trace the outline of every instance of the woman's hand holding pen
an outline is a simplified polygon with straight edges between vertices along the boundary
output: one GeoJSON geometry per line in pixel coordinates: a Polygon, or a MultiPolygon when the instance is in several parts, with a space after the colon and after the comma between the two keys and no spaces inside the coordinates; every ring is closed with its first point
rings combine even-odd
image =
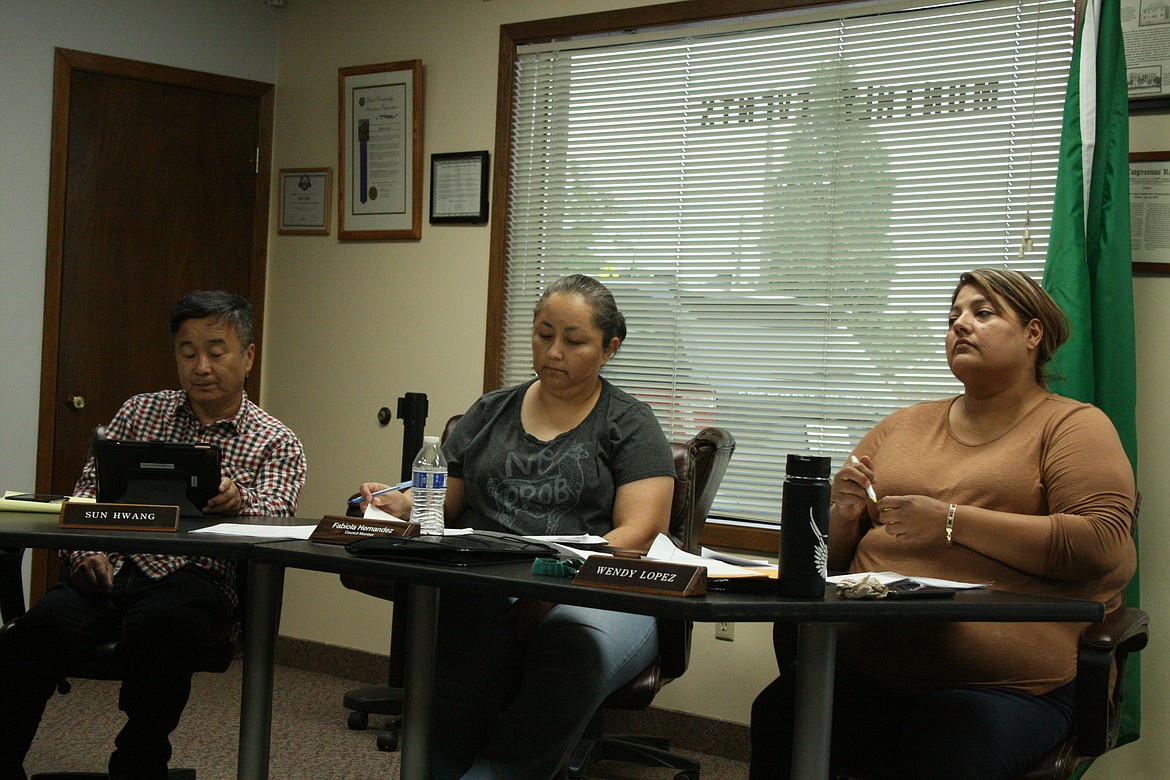
{"type": "Polygon", "coordinates": [[[838,509],[855,518],[868,514],[872,518],[875,513],[870,511],[876,501],[873,485],[874,473],[870,456],[863,456],[860,460],[852,455],[849,460],[837,473],[832,484],[831,499],[834,509],[838,509]]]}
{"type": "Polygon", "coordinates": [[[359,489],[362,499],[360,503],[363,512],[370,501],[375,506],[398,518],[409,519],[412,503],[409,496],[392,486],[380,483],[367,482],[362,484],[359,489]]]}

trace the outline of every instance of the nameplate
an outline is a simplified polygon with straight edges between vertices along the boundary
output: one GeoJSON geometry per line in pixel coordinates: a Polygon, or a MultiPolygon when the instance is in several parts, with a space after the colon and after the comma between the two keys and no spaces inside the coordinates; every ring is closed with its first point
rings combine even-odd
{"type": "Polygon", "coordinates": [[[62,505],[59,520],[59,528],[110,530],[138,530],[172,532],[177,531],[180,511],[179,506],[100,503],[77,503],[67,502],[62,505]]]}
{"type": "Polygon", "coordinates": [[[421,532],[419,523],[400,520],[382,520],[332,515],[325,515],[309,537],[309,541],[333,544],[346,544],[360,538],[392,536],[410,538],[418,536],[421,532]]]}
{"type": "Polygon", "coordinates": [[[703,595],[707,592],[706,567],[652,560],[594,555],[587,558],[573,580],[574,584],[664,595],[690,596],[703,595]]]}

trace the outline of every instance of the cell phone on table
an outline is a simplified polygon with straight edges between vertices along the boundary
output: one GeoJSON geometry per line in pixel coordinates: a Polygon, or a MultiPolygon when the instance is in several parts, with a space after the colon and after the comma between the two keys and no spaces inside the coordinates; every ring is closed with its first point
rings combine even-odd
{"type": "Polygon", "coordinates": [[[41,503],[58,503],[67,500],[68,496],[56,494],[38,493],[25,493],[21,494],[16,494],[5,496],[5,500],[13,500],[34,502],[41,503]]]}

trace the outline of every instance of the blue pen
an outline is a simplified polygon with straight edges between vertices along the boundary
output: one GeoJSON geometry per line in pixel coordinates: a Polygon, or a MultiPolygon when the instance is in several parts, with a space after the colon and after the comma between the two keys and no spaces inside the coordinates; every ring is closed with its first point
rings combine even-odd
{"type": "MultiPolygon", "coordinates": [[[[371,498],[389,493],[395,491],[410,487],[412,484],[412,480],[407,480],[395,485],[371,493],[371,498]]],[[[349,504],[358,504],[367,499],[360,495],[349,500],[349,504]]]]}

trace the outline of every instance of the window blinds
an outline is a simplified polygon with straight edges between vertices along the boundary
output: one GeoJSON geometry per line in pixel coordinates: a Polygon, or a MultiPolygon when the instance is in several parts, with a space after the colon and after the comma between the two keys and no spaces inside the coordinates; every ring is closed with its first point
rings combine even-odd
{"type": "Polygon", "coordinates": [[[901,406],[962,391],[946,365],[943,343],[950,295],[961,271],[1002,263],[1039,277],[1050,217],[1075,10],[1072,0],[999,1],[877,12],[871,4],[854,16],[809,20],[790,14],[740,29],[688,29],[645,36],[620,35],[519,49],[514,73],[501,385],[530,378],[532,308],[544,286],[563,273],[587,273],[609,285],[628,320],[630,334],[604,375],[652,405],[669,438],[684,439],[707,424],[729,428],[738,444],[712,514],[747,520],[777,521],[786,453],[831,454],[836,469],[861,436],[886,414],[901,406]],[[1019,256],[1026,227],[1035,246],[1019,256]]]}

